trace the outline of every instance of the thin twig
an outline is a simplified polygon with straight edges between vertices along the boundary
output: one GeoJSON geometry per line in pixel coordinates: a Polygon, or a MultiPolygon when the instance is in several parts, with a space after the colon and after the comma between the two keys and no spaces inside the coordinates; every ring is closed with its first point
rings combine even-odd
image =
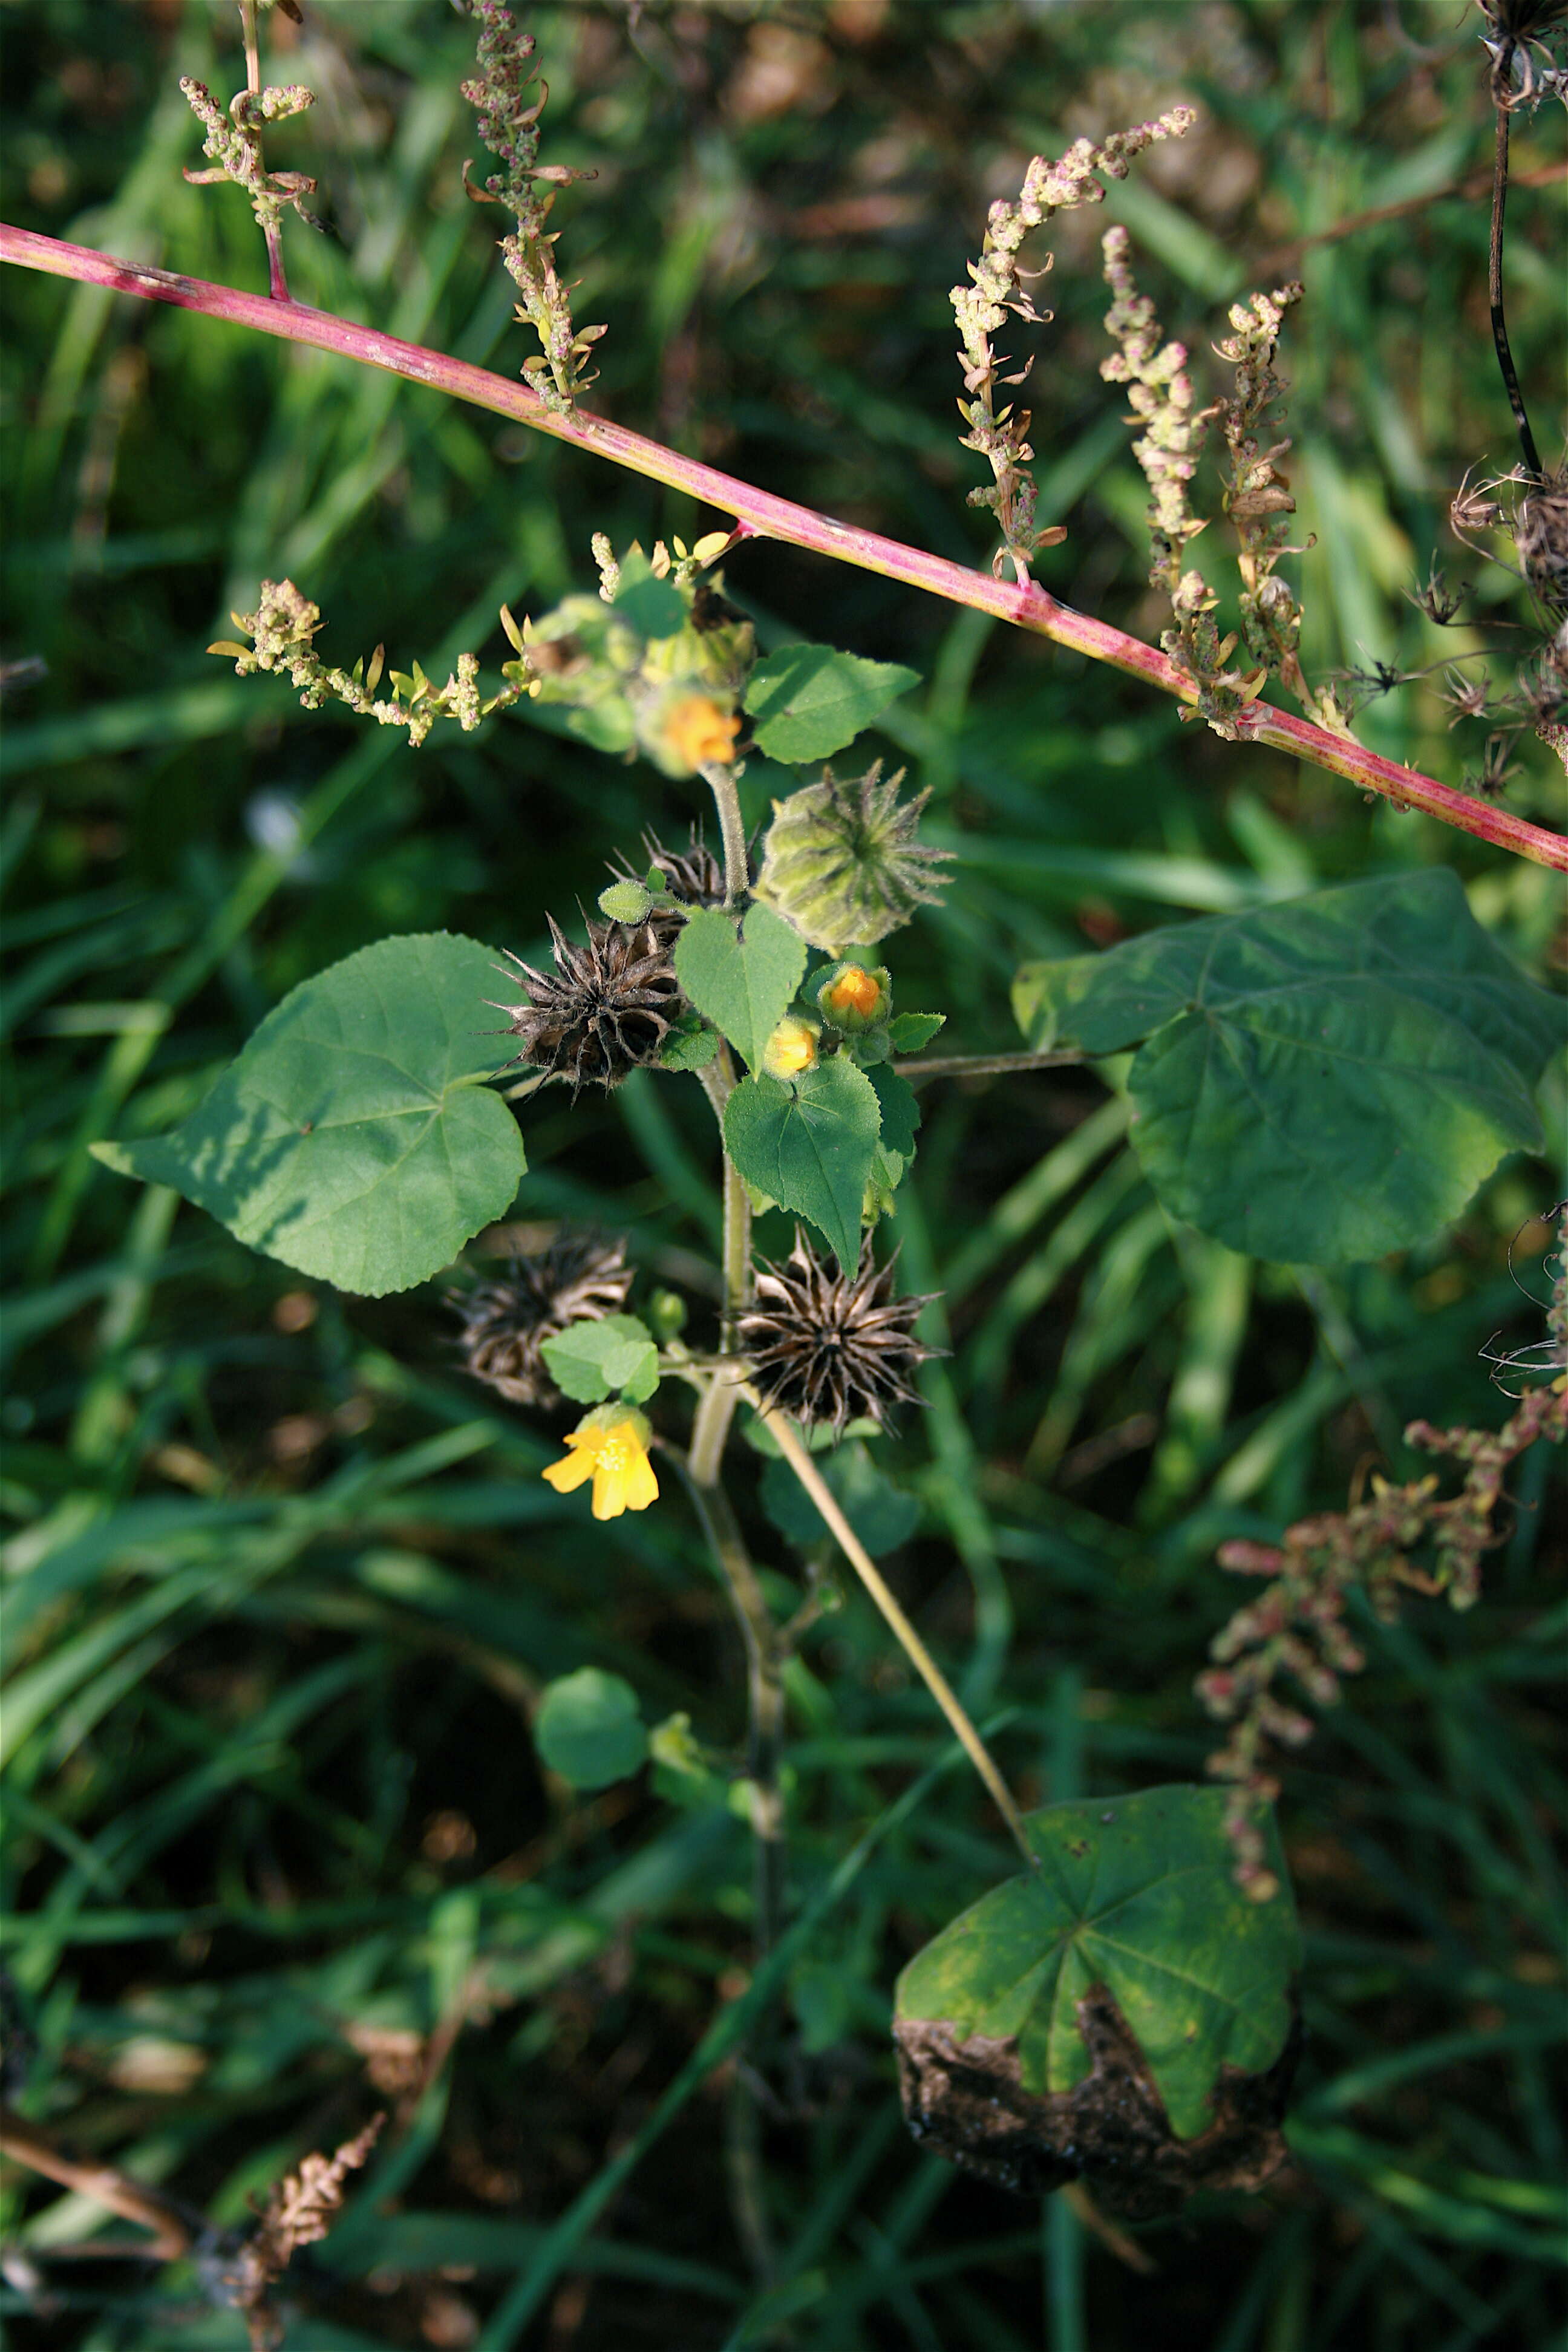
{"type": "Polygon", "coordinates": [[[819,1513],[939,1706],[1000,1812],[1029,1869],[1038,1868],[1038,1858],[1029,1842],[1020,1814],[999,1769],[967,1712],[853,1530],[792,1422],[748,1387],[744,1398],[773,1434],[784,1457],[819,1513]]]}
{"type": "Polygon", "coordinates": [[[172,2262],[187,2252],[203,2225],[201,2220],[156,2189],[145,2187],[110,2165],[75,2160],[60,2150],[38,2126],[6,2107],[0,2110],[0,2153],[153,2232],[153,2242],[145,2251],[150,2257],[172,2262]]]}
{"type": "MultiPolygon", "coordinates": [[[[227,320],[281,339],[312,345],[407,378],[574,444],[737,517],[746,537],[772,537],[900,581],[1046,636],[1089,659],[1101,661],[1191,705],[1197,698],[1192,682],[1158,649],[1056,601],[1038,586],[1009,583],[778,498],[584,411],[552,414],[528,387],[458,360],[292,302],[285,304],[174,273],[120,261],[96,251],[0,223],[0,260],[227,320]]],[[[1302,719],[1259,702],[1251,705],[1244,739],[1284,751],[1393,802],[1554,870],[1568,871],[1568,839],[1383,757],[1302,719]]]]}

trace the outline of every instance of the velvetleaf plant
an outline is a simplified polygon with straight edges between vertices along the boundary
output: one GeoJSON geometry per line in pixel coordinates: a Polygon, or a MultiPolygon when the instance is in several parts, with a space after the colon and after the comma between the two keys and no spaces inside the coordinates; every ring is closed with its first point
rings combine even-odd
{"type": "MultiPolygon", "coordinates": [[[[877,1567],[868,1528],[901,1500],[867,1452],[890,1416],[918,1403],[923,1298],[903,1295],[881,1234],[918,1152],[920,1087],[932,1077],[1102,1061],[1133,1103],[1133,1148],[1168,1213],[1239,1251],[1298,1265],[1369,1258],[1442,1229],[1503,1155],[1540,1141],[1532,1093],[1561,1023],[1475,920],[1451,875],[1398,876],[1163,930],[1098,955],[1024,966],[1014,992],[1026,1049],[1013,1056],[931,1056],[942,1013],[900,1001],[895,936],[961,881],[918,832],[921,804],[862,742],[916,674],[829,646],[786,646],[763,657],[720,567],[747,541],[779,536],[915,581],[1142,674],[1229,740],[1270,742],[1542,864],[1568,866],[1562,838],[1364,751],[1331,691],[1309,687],[1299,659],[1300,610],[1278,572],[1291,496],[1279,466],[1278,341],[1298,289],[1279,289],[1232,311],[1233,393],[1199,411],[1183,346],[1163,344],[1118,229],[1106,238],[1110,381],[1127,384],[1151,497],[1152,574],[1173,614],[1160,653],[1070,613],[1032,583],[1030,560],[1062,534],[1037,521],[1026,425],[993,341],[1010,318],[1038,323],[1019,256],[1052,212],[1095,203],[1144,148],[1190,127],[1186,109],[1031,167],[1017,204],[995,205],[969,287],[955,289],[966,446],[988,463],[1000,544],[988,579],[808,516],[589,417],[580,405],[600,328],[576,329],[547,222],[555,192],[582,175],[538,161],[542,96],[530,42],[498,0],[478,0],[479,71],[466,89],[498,170],[468,192],[513,216],[500,250],[540,349],[490,404],[702,494],[733,526],[647,551],[589,539],[598,583],[526,619],[500,614],[510,653],[491,689],[466,653],[442,686],[375,653],[342,668],[316,651],[322,614],[293,582],[268,582],[216,653],[409,736],[547,708],[591,758],[639,761],[693,789],[690,836],[622,859],[592,916],[549,925],[549,963],[446,933],[382,940],[300,985],[275,1009],[206,1100],[168,1137],[99,1149],[125,1175],[174,1186],[253,1246],[349,1292],[375,1297],[438,1276],[518,1200],[530,1101],[542,1089],[614,1088],[637,1070],[707,1097],[723,1152],[722,1318],[716,1349],[689,1345],[683,1301],[662,1292],[641,1302],[620,1242],[573,1232],[456,1294],[468,1369],[519,1408],[583,1407],[544,1477],[605,1522],[689,1496],[735,1609],[749,1658],[750,1747],[743,1792],[756,1846],[754,1935],[765,1952],[786,1917],[784,1675],[812,1602],[781,1622],[746,1551],[724,1480],[738,1419],[862,1580],[993,1795],[1025,1867],[945,1928],[902,1978],[897,2026],[910,2124],[983,2176],[1037,2189],[1084,2174],[1104,2202],[1138,2215],[1203,2185],[1257,2186],[1279,2162],[1299,1948],[1268,1807],[1195,1787],[1022,1815],[993,1757],[877,1567]],[[1223,510],[1237,530],[1238,627],[1221,627],[1218,593],[1182,556],[1203,527],[1191,496],[1206,423],[1219,417],[1223,510]],[[736,782],[751,757],[795,772],[758,839],[747,837],[736,782]],[[787,1257],[759,1259],[752,1220],[773,1205],[795,1223],[787,1257]],[[1262,701],[1272,675],[1308,713],[1296,720],[1262,701]],[[1138,2129],[1121,2128],[1111,2086],[1132,2080],[1138,2129]],[[1125,1912],[1114,1939],[1098,1928],[1113,1893],[1125,1912]]],[[[400,366],[394,346],[288,301],[279,223],[309,188],[264,169],[260,127],[304,107],[310,93],[258,88],[254,8],[243,7],[251,87],[227,117],[193,89],[213,172],[247,189],[269,244],[272,307],[6,232],[6,255],[400,366]]],[[[712,1778],[668,1725],[647,1734],[624,1682],[591,1674],[552,1686],[536,1727],[546,1762],[580,1788],[602,1786],[662,1754],[667,1775],[712,1778]]],[[[478,371],[422,353],[424,378],[471,397],[478,371]]]]}

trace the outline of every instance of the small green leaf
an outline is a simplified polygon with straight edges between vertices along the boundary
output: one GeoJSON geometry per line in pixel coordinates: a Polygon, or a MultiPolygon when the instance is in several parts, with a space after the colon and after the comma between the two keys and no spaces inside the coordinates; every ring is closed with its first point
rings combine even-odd
{"type": "Polygon", "coordinates": [[[918,673],[900,665],[879,663],[816,645],[792,645],[773,653],[757,666],[749,681],[743,707],[756,720],[755,740],[763,755],[789,765],[823,759],[845,747],[896,698],[919,682],[918,673]]]}
{"type": "Polygon", "coordinates": [[[646,640],[660,640],[675,635],[687,623],[687,604],[669,580],[656,577],[646,555],[635,551],[620,563],[618,584],[613,608],[616,617],[625,621],[646,640]]]}
{"type": "Polygon", "coordinates": [[[694,1013],[689,1012],[677,1017],[664,1041],[659,1057],[661,1066],[677,1071],[695,1071],[707,1066],[716,1055],[721,1040],[717,1032],[694,1013]]]}
{"type": "Polygon", "coordinates": [[[546,1766],[577,1789],[595,1790],[637,1772],[647,1756],[648,1745],[635,1691],[622,1677],[589,1667],[548,1684],[532,1724],[534,1741],[546,1766]]]}
{"type": "Polygon", "coordinates": [[[724,1139],[741,1175],[783,1207],[806,1219],[825,1236],[847,1272],[858,1265],[864,1192],[877,1148],[880,1112],[869,1078],[841,1054],[824,1060],[788,1087],[764,1075],[742,1080],[731,1095],[724,1112],[724,1139]]]}
{"type": "Polygon", "coordinates": [[[612,884],[600,893],[597,903],[600,911],[609,919],[629,925],[641,924],[652,902],[649,893],[639,881],[628,879],[612,884]]]}
{"type": "Polygon", "coordinates": [[[1531,1087],[1563,1033],[1562,1007],[1524,978],[1474,919],[1454,875],[1433,870],[1345,886],[1284,905],[1163,929],[1100,955],[1025,967],[1015,984],[1015,1010],[1033,1045],[1071,1042],[1100,1055],[1147,1039],[1131,1066],[1132,1140],[1166,1208],[1241,1253],[1282,1262],[1330,1263],[1371,1258],[1425,1238],[1454,1218],[1503,1153],[1540,1142],[1531,1087]]]}
{"type": "MultiPolygon", "coordinates": [[[[1234,1883],[1234,1856],[1223,1827],[1226,1790],[1167,1785],[1128,1797],[1057,1804],[1026,1818],[1025,1827],[1040,1868],[998,1885],[941,1932],[904,1969],[897,1989],[898,2020],[948,2022],[960,2043],[980,2036],[1016,2042],[1022,2086],[1032,2093],[1067,2092],[1091,2071],[1076,2007],[1096,1985],[1108,1989],[1145,2058],[1177,2138],[1192,2139],[1205,2129],[1221,2065],[1259,2074],[1279,2056],[1290,2027],[1290,1978],[1300,1963],[1299,1930],[1288,1889],[1266,1903],[1253,1903],[1234,1883]]],[[[1267,1829],[1268,1861],[1285,1885],[1284,1867],[1271,1815],[1267,1829]]]]}
{"type": "Polygon", "coordinates": [[[893,1048],[898,1054],[911,1055],[923,1049],[945,1024],[946,1015],[910,1012],[896,1014],[889,1025],[889,1036],[893,1048]]]}
{"type": "Polygon", "coordinates": [[[906,1164],[914,1155],[921,1112],[913,1089],[886,1064],[872,1066],[866,1074],[877,1096],[880,1109],[880,1140],[885,1150],[896,1154],[906,1164]]]}
{"type": "Polygon", "coordinates": [[[269,1014],[197,1109],[169,1135],[140,1142],[96,1144],[95,1157],[125,1175],[174,1187],[253,1247],[347,1291],[374,1297],[412,1286],[449,1264],[468,1238],[510,1208],[526,1165],[521,1140],[509,1106],[473,1081],[491,1074],[500,1057],[484,1000],[497,988],[496,951],[468,939],[441,933],[382,940],[295,988],[269,1014]]]}
{"type": "Polygon", "coordinates": [[[651,1333],[639,1318],[623,1313],[574,1322],[558,1335],[543,1341],[540,1349],[552,1376],[565,1396],[575,1402],[594,1404],[617,1393],[638,1404],[653,1394],[658,1384],[658,1350],[651,1333]]]}
{"type": "MultiPolygon", "coordinates": [[[[867,1551],[879,1558],[906,1541],[919,1524],[922,1510],[918,1497],[898,1488],[881,1472],[862,1443],[848,1440],[826,1457],[821,1465],[825,1480],[867,1551]]],[[[785,1461],[775,1457],[763,1471],[760,1491],[763,1507],[772,1523],[787,1540],[804,1549],[827,1539],[827,1526],[785,1461]]]]}
{"type": "Polygon", "coordinates": [[[752,1070],[757,1069],[769,1039],[787,1011],[805,971],[806,946],[787,923],[763,905],[752,905],[739,933],[734,915],[720,909],[698,908],[686,919],[675,949],[676,973],[691,1003],[733,1044],[752,1070]]]}

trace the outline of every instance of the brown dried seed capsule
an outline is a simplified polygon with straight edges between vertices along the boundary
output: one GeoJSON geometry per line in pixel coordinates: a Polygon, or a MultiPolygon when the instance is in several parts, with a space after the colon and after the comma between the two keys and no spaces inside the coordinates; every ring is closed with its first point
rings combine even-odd
{"type": "Polygon", "coordinates": [[[555,972],[542,973],[508,952],[527,992],[527,1003],[494,1006],[508,1013],[510,1031],[522,1044],[513,1059],[570,1079],[574,1094],[585,1082],[614,1087],[635,1068],[655,1063],[682,999],[665,938],[652,922],[635,926],[588,919],[588,943],[580,949],[567,940],[552,918],[548,918],[555,972]]]}
{"type": "Polygon", "coordinates": [[[878,1269],[868,1234],[853,1277],[823,1262],[798,1226],[794,1249],[784,1265],[765,1265],[758,1275],[755,1301],[736,1321],[737,1344],[751,1360],[755,1384],[766,1401],[807,1426],[828,1424],[840,1437],[850,1421],[865,1416],[882,1425],[892,1403],[922,1403],[909,1377],[921,1361],[943,1352],[914,1339],[910,1327],[933,1295],[892,1297],[893,1263],[878,1269]]]}
{"type": "Polygon", "coordinates": [[[579,1320],[601,1318],[624,1307],[633,1279],[622,1243],[607,1244],[593,1234],[574,1234],[562,1230],[543,1252],[514,1256],[505,1277],[479,1284],[468,1294],[450,1293],[449,1302],[464,1319],[461,1339],[467,1370],[516,1405],[533,1406],[559,1401],[541,1352],[543,1342],[579,1320]]]}

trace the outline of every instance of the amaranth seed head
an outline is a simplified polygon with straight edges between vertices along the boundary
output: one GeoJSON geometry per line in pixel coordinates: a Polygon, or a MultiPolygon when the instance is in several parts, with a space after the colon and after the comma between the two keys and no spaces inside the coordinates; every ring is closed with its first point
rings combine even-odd
{"type": "Polygon", "coordinates": [[[510,1032],[522,1042],[514,1059],[571,1080],[574,1094],[585,1082],[614,1087],[634,1069],[655,1063],[682,999],[667,940],[654,922],[632,925],[587,919],[588,943],[580,949],[567,940],[552,916],[548,918],[555,971],[542,973],[507,951],[522,982],[529,1002],[518,1005],[492,1004],[508,1014],[510,1032]]]}
{"type": "Polygon", "coordinates": [[[736,1320],[736,1342],[751,1361],[755,1384],[766,1402],[807,1426],[827,1424],[840,1439],[850,1421],[865,1417],[883,1425],[893,1403],[921,1403],[909,1378],[921,1362],[942,1352],[914,1339],[910,1327],[933,1295],[892,1297],[893,1262],[878,1268],[868,1234],[856,1272],[850,1276],[824,1262],[798,1226],[794,1249],[784,1265],[764,1265],[758,1274],[754,1303],[736,1320]]]}

